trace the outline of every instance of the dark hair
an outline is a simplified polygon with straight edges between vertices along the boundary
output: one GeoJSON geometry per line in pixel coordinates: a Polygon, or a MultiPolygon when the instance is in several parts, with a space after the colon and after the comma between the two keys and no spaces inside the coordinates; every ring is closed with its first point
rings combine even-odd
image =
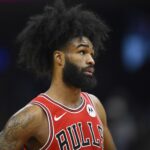
{"type": "Polygon", "coordinates": [[[109,30],[107,26],[103,22],[102,20],[97,17],[94,13],[83,9],[81,5],[76,6],[71,8],[66,8],[62,0],[57,0],[54,6],[46,6],[43,13],[39,15],[31,17],[28,22],[24,30],[18,35],[17,39],[21,46],[19,54],[19,63],[24,64],[26,68],[30,69],[35,72],[38,76],[50,74],[51,69],[53,60],[52,55],[55,50],[59,50],[70,40],[75,37],[80,37],[85,36],[89,38],[94,46],[96,52],[103,49],[103,42],[106,38],[109,30]]]}

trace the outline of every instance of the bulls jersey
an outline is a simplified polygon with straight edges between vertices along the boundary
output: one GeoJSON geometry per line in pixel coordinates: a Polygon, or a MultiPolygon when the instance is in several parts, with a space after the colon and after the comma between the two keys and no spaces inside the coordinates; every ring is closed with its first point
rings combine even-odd
{"type": "Polygon", "coordinates": [[[102,123],[100,119],[97,115],[94,107],[87,93],[82,92],[81,95],[82,100],[83,100],[81,105],[78,108],[74,109],[67,107],[60,103],[52,99],[47,95],[45,94],[41,94],[31,101],[32,104],[35,104],[41,107],[45,112],[47,116],[49,128],[49,135],[47,141],[43,147],[39,150],[103,150],[103,144],[104,140],[103,135],[103,130],[102,123]]]}

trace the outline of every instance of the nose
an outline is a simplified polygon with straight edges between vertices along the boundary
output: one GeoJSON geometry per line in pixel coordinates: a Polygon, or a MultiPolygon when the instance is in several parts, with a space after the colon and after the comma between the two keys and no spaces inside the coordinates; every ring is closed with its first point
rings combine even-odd
{"type": "Polygon", "coordinates": [[[87,64],[94,65],[95,65],[95,61],[91,55],[88,55],[87,60],[87,64]]]}

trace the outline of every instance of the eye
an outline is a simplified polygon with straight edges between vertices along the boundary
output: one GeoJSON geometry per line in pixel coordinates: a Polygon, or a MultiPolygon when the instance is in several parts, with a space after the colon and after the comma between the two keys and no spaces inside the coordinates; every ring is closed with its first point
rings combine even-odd
{"type": "Polygon", "coordinates": [[[83,55],[86,53],[84,50],[79,51],[80,54],[83,55]]]}

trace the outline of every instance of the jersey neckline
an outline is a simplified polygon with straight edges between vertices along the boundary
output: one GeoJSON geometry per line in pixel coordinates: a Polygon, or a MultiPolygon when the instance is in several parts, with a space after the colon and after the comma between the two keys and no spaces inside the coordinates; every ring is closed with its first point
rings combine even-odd
{"type": "Polygon", "coordinates": [[[82,109],[85,105],[85,99],[83,95],[82,94],[81,92],[80,96],[82,100],[82,103],[76,108],[72,108],[68,107],[61,103],[53,99],[48,95],[45,93],[41,93],[40,96],[42,96],[49,101],[64,109],[71,112],[77,112],[82,110],[82,109]]]}

